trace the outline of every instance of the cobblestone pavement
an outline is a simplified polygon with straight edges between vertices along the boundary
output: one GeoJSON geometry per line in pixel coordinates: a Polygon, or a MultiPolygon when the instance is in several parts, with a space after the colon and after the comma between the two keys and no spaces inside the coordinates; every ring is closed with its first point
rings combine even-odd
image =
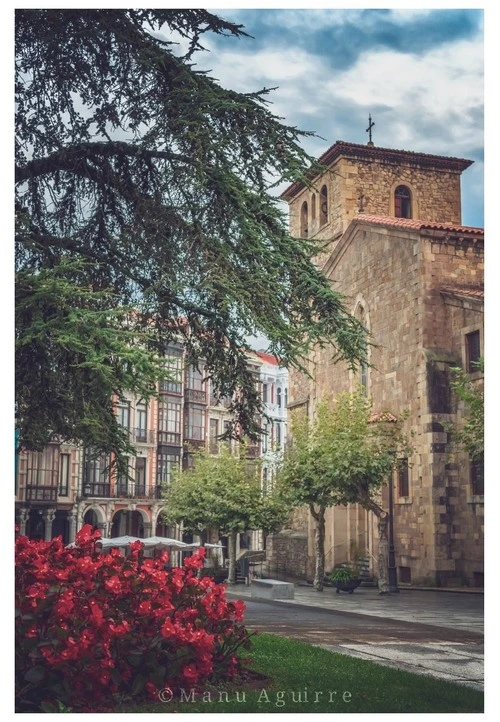
{"type": "Polygon", "coordinates": [[[403,590],[398,594],[380,595],[374,588],[359,588],[352,594],[336,594],[334,589],[327,588],[321,593],[309,587],[296,586],[294,600],[267,601],[251,599],[250,587],[238,586],[228,591],[229,598],[239,597],[248,603],[244,621],[249,627],[299,639],[339,653],[351,655],[396,668],[451,681],[481,690],[484,686],[483,595],[474,593],[403,590]]]}

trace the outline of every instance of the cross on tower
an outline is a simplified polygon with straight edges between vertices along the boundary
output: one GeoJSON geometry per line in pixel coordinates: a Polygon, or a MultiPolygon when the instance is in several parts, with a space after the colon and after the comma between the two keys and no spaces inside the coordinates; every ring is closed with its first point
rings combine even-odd
{"type": "Polygon", "coordinates": [[[365,132],[368,132],[369,134],[369,140],[368,145],[373,145],[372,138],[372,129],[375,124],[373,121],[372,123],[371,114],[369,114],[369,125],[365,132]]]}

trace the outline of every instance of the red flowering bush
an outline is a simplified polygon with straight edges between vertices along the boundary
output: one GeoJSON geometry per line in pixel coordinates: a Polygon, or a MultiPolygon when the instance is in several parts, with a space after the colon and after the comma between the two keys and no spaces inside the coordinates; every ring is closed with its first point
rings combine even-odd
{"type": "Polygon", "coordinates": [[[146,695],[156,699],[160,689],[191,688],[233,677],[239,669],[235,652],[241,645],[248,647],[249,635],[242,623],[244,603],[226,601],[224,587],[218,586],[208,578],[198,579],[195,572],[203,565],[204,549],[186,560],[182,568],[164,569],[169,556],[164,552],[156,559],[143,558],[141,542],[131,545],[131,554],[125,558],[117,549],[104,554],[96,550],[95,542],[101,535],[86,524],[77,535],[77,548],[64,547],[60,537],[48,542],[31,540],[23,536],[16,539],[16,697],[18,711],[39,711],[59,703],[77,711],[107,709],[114,701],[146,695]]]}

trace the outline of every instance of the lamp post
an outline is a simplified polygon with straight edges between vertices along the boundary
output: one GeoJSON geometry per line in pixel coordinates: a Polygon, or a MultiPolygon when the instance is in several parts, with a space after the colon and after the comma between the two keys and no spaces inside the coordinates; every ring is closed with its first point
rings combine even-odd
{"type": "Polygon", "coordinates": [[[394,531],[394,511],[393,488],[393,478],[392,474],[389,483],[389,557],[388,572],[389,592],[394,593],[399,593],[399,590],[397,582],[397,572],[395,562],[394,531]]]}

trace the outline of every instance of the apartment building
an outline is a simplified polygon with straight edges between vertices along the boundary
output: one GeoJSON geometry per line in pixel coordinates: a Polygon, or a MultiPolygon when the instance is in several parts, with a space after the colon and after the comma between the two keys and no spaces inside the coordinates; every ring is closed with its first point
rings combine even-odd
{"type": "MultiPolygon", "coordinates": [[[[20,451],[17,467],[15,495],[16,519],[21,534],[48,540],[61,534],[65,543],[73,541],[78,530],[86,522],[100,529],[104,538],[128,535],[143,537],[155,535],[175,537],[189,542],[193,540],[178,527],[168,527],[162,519],[163,489],[170,481],[174,467],[187,468],[193,464],[196,452],[203,448],[213,455],[219,453],[221,442],[235,447],[236,441],[221,441],[220,437],[231,423],[230,399],[217,397],[210,381],[206,379],[203,363],[196,367],[188,365],[183,345],[173,343],[167,350],[165,362],[168,373],[159,386],[159,397],[146,402],[131,395],[117,403],[117,415],[122,426],[127,430],[137,455],[129,457],[129,474],[121,478],[110,470],[111,458],[107,455],[97,455],[91,450],[68,445],[56,439],[42,452],[20,451]]],[[[284,444],[286,432],[287,370],[279,368],[275,358],[261,352],[248,351],[248,361],[264,399],[265,413],[273,420],[269,429],[264,415],[260,421],[266,434],[261,442],[248,444],[247,453],[250,458],[263,457],[263,483],[272,476],[273,456],[276,444],[284,444]]],[[[251,547],[255,548],[259,538],[252,535],[251,547]]]]}

